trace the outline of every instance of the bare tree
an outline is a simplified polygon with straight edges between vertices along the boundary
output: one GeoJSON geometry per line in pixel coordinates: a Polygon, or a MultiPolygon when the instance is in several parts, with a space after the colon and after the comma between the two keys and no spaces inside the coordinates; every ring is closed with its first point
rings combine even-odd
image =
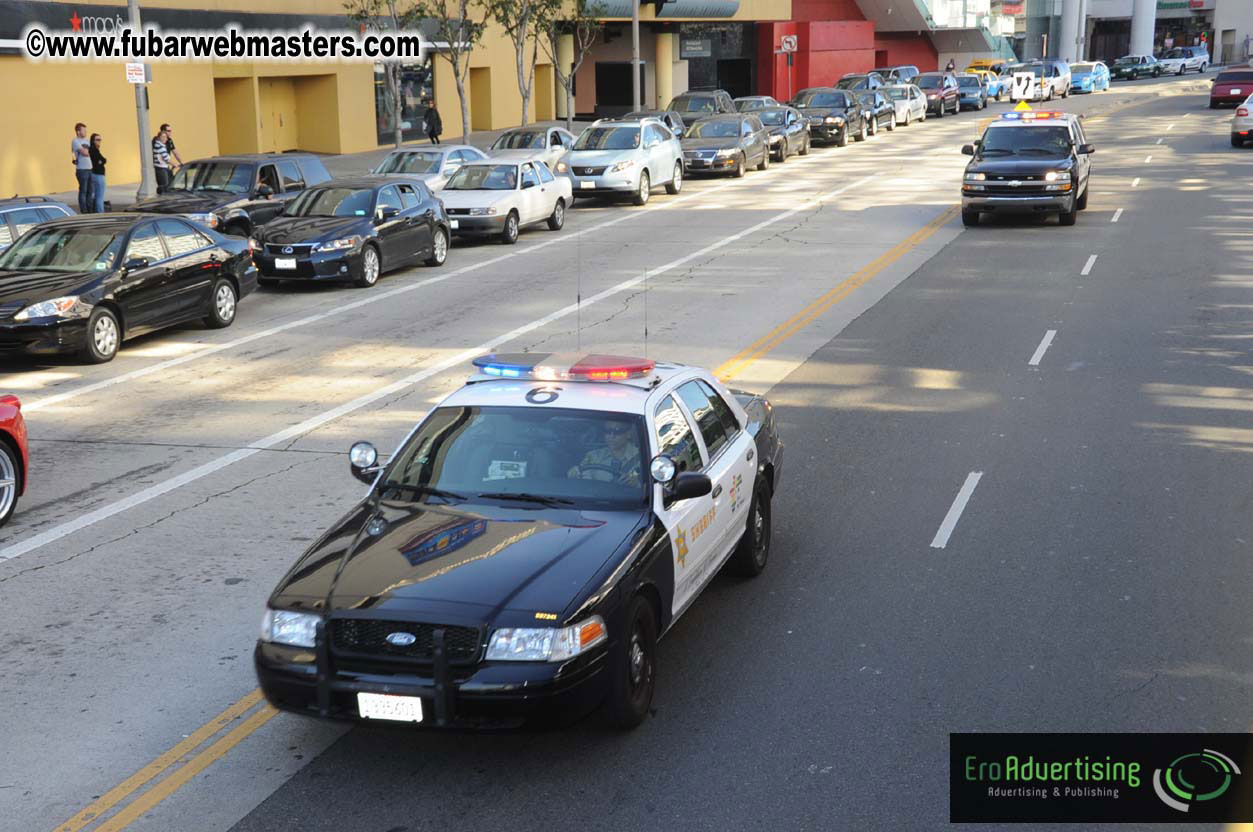
{"type": "MultiPolygon", "coordinates": [[[[344,7],[346,14],[350,19],[375,31],[397,31],[416,24],[418,17],[413,6],[401,0],[345,0],[344,7]]],[[[395,146],[399,149],[403,140],[402,117],[402,93],[400,81],[400,61],[392,60],[383,62],[385,86],[391,104],[393,133],[395,146]]]]}
{"type": "Polygon", "coordinates": [[[562,0],[483,0],[489,6],[491,19],[504,29],[514,47],[518,87],[521,99],[521,124],[525,126],[528,122],[535,70],[538,56],[539,34],[537,24],[541,22],[546,5],[559,4],[562,0]]]}
{"type": "Polygon", "coordinates": [[[566,99],[566,129],[573,132],[574,100],[574,79],[587,53],[595,43],[603,29],[603,25],[598,18],[601,12],[601,6],[589,0],[572,0],[572,10],[567,14],[567,0],[539,0],[537,28],[537,40],[550,60],[557,78],[564,91],[566,99]],[[570,66],[563,66],[558,58],[560,38],[565,35],[571,36],[573,42],[574,60],[570,66]]]}
{"type": "Polygon", "coordinates": [[[469,103],[467,85],[471,54],[475,46],[482,38],[488,17],[491,13],[490,0],[416,0],[415,11],[419,17],[430,19],[434,28],[435,48],[438,55],[448,63],[452,71],[460,101],[464,142],[471,134],[469,103]]]}

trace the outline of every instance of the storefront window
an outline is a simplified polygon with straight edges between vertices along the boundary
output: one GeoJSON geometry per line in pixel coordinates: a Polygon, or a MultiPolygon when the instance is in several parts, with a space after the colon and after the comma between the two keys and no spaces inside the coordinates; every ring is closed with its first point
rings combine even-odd
{"type": "MultiPolygon", "coordinates": [[[[433,57],[428,55],[425,63],[402,64],[400,74],[401,98],[401,126],[404,140],[411,140],[425,137],[424,117],[426,110],[425,101],[434,97],[433,57]]],[[[384,65],[378,62],[375,66],[375,93],[377,138],[380,144],[392,143],[394,136],[393,102],[388,93],[384,65]]]]}

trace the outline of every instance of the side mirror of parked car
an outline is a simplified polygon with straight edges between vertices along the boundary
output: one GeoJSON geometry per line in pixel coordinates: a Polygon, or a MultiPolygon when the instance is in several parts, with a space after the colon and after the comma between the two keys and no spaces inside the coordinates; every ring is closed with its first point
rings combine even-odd
{"type": "Polygon", "coordinates": [[[522,189],[528,189],[534,187],[536,183],[528,180],[522,182],[522,189]]]}
{"type": "Polygon", "coordinates": [[[1095,152],[1095,146],[1090,143],[1086,143],[1078,146],[1077,152],[1081,154],[1091,154],[1095,152]]]}
{"type": "Polygon", "coordinates": [[[383,206],[378,209],[376,213],[377,220],[381,222],[386,221],[398,215],[401,210],[393,206],[383,206]]]}
{"type": "Polygon", "coordinates": [[[967,144],[962,146],[961,151],[963,155],[974,156],[975,148],[973,144],[967,144]]]}
{"type": "Polygon", "coordinates": [[[127,271],[137,270],[147,268],[150,264],[150,260],[145,257],[134,257],[125,261],[123,268],[127,271]]]}

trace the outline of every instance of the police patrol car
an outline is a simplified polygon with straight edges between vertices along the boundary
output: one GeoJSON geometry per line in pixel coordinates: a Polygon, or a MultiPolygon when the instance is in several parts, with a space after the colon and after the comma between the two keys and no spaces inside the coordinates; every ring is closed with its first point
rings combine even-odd
{"type": "Polygon", "coordinates": [[[771,498],[779,482],[783,449],[767,399],[727,389],[706,370],[633,358],[515,354],[482,356],[474,362],[479,371],[418,423],[386,464],[369,443],[356,443],[349,452],[352,473],[371,485],[368,494],[300,557],[270,596],[254,658],[261,687],[274,707],[324,718],[379,720],[428,727],[507,727],[547,713],[581,714],[603,703],[610,721],[625,728],[639,724],[648,712],[655,685],[655,645],[725,563],[745,577],[761,573],[770,554],[771,498]]]}
{"type": "Polygon", "coordinates": [[[965,168],[962,189],[962,219],[965,226],[977,226],[982,213],[1057,213],[1061,225],[1074,225],[1077,213],[1087,207],[1091,163],[1089,158],[1096,148],[1086,140],[1079,116],[1062,112],[1015,111],[1004,114],[987,128],[978,143],[964,145],[961,152],[974,157],[965,168]]]}

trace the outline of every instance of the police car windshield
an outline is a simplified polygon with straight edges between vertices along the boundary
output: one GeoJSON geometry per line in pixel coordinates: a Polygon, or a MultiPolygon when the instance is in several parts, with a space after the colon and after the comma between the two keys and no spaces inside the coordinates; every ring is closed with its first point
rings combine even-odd
{"type": "Polygon", "coordinates": [[[302,192],[285,211],[285,216],[306,217],[364,217],[370,214],[374,199],[373,189],[327,188],[316,188],[302,192]]]}
{"type": "Polygon", "coordinates": [[[437,407],[409,439],[389,465],[378,489],[383,499],[415,501],[433,489],[480,502],[510,500],[509,505],[524,505],[521,499],[540,507],[544,499],[581,508],[631,509],[644,507],[648,498],[645,427],[643,417],[635,414],[542,407],[474,407],[437,407]]]}
{"type": "Polygon", "coordinates": [[[106,271],[113,268],[121,245],[122,235],[98,229],[67,227],[54,227],[33,230],[20,238],[0,256],[0,270],[31,270],[72,272],[85,271],[106,271]]]}
{"type": "Polygon", "coordinates": [[[985,132],[980,148],[981,155],[1039,155],[1064,156],[1069,153],[1071,145],[1069,131],[1066,126],[991,127],[985,132]]]}
{"type": "Polygon", "coordinates": [[[438,152],[407,152],[390,154],[373,172],[378,174],[407,173],[417,174],[432,173],[438,171],[443,154],[438,152]]]}

